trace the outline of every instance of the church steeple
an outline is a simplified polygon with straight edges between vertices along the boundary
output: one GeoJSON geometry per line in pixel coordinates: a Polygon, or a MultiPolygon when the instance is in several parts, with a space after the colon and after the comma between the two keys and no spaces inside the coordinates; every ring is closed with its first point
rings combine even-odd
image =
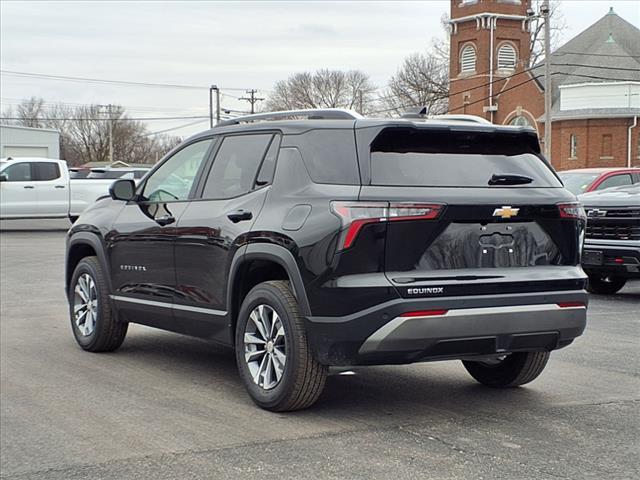
{"type": "Polygon", "coordinates": [[[530,9],[530,0],[451,0],[450,21],[450,101],[449,108],[451,113],[465,113],[479,115],[491,120],[496,107],[494,101],[497,87],[505,82],[498,81],[515,74],[520,70],[527,68],[531,53],[528,9],[530,9]]]}

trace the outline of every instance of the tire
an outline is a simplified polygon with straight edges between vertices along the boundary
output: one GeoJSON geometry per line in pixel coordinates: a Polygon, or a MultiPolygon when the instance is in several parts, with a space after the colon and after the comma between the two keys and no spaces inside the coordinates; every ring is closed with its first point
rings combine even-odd
{"type": "Polygon", "coordinates": [[[252,400],[263,409],[278,412],[299,410],[311,406],[319,397],[324,387],[328,368],[318,363],[313,357],[308,344],[303,319],[287,281],[268,281],[255,286],[246,296],[240,309],[235,334],[235,354],[240,377],[252,400]],[[270,332],[262,333],[275,323],[270,332]],[[263,324],[260,320],[261,316],[265,319],[263,324]],[[268,342],[263,341],[266,335],[268,342]],[[285,358],[282,363],[283,353],[285,358]]]}
{"type": "Polygon", "coordinates": [[[628,279],[622,277],[612,276],[593,275],[589,275],[588,289],[591,293],[607,295],[614,294],[624,287],[628,279]]]}
{"type": "Polygon", "coordinates": [[[545,367],[548,361],[550,353],[545,351],[543,352],[526,352],[512,353],[498,363],[492,364],[487,362],[471,361],[463,361],[463,364],[472,377],[480,383],[487,386],[495,388],[507,388],[520,386],[530,382],[537,378],[545,367]]]}
{"type": "Polygon", "coordinates": [[[127,332],[128,323],[118,321],[111,307],[108,286],[104,272],[96,257],[85,257],[78,264],[72,276],[69,291],[69,297],[70,317],[73,334],[78,344],[85,350],[93,352],[107,352],[115,350],[123,343],[127,332]],[[85,307],[89,304],[84,300],[82,295],[86,296],[89,289],[89,297],[94,299],[93,303],[90,308],[85,307]],[[75,310],[80,303],[86,306],[79,309],[79,319],[76,319],[75,310]],[[94,290],[90,289],[92,281],[94,290]]]}

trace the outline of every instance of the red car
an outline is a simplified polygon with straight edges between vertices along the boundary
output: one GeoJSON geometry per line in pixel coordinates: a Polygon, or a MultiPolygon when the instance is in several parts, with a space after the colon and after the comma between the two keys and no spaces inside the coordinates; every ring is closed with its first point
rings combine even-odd
{"type": "Polygon", "coordinates": [[[576,169],[557,172],[566,188],[576,195],[588,192],[619,186],[640,183],[640,168],[587,168],[583,169],[576,169]]]}

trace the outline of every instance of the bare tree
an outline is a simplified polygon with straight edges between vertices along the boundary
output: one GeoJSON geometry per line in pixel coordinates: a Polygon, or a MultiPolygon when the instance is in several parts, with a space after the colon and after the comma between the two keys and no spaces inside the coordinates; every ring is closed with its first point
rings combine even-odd
{"type": "Polygon", "coordinates": [[[414,53],[406,58],[396,73],[391,78],[386,89],[381,98],[381,103],[384,107],[385,113],[400,114],[414,107],[426,107],[427,114],[439,114],[447,111],[449,90],[448,64],[432,54],[414,53]]]}
{"type": "Polygon", "coordinates": [[[110,117],[105,115],[99,105],[90,105],[74,107],[62,104],[47,105],[44,99],[34,97],[24,101],[14,109],[8,108],[3,113],[3,117],[11,119],[10,123],[39,128],[51,128],[60,131],[60,154],[72,167],[89,162],[107,162],[109,158],[109,122],[111,125],[114,159],[130,163],[154,163],[181,140],[177,137],[166,136],[150,136],[144,123],[129,118],[122,106],[112,106],[110,117]]]}
{"type": "Polygon", "coordinates": [[[323,69],[312,72],[302,72],[293,74],[286,80],[278,81],[275,85],[273,93],[267,100],[267,109],[271,111],[316,108],[345,108],[357,110],[361,113],[366,113],[373,103],[373,93],[375,89],[371,83],[367,74],[357,70],[346,71],[323,69]]]}
{"type": "MultiPolygon", "coordinates": [[[[531,21],[531,37],[530,41],[531,53],[528,68],[538,64],[544,60],[544,19],[536,15],[531,21]]],[[[551,34],[550,36],[551,50],[555,50],[561,39],[561,35],[567,26],[566,20],[561,10],[559,0],[550,1],[550,15],[549,13],[551,34]]],[[[532,0],[531,7],[535,14],[539,14],[543,0],[532,0]]]]}

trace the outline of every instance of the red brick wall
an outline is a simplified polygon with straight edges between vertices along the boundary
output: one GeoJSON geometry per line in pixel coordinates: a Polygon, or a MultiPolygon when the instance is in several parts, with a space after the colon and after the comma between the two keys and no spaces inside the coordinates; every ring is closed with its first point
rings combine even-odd
{"type": "MultiPolygon", "coordinates": [[[[490,55],[491,32],[487,25],[478,29],[476,19],[458,23],[455,33],[451,34],[450,77],[450,96],[449,109],[450,113],[463,113],[477,115],[491,120],[491,113],[482,111],[484,107],[489,105],[490,55]],[[461,50],[467,43],[471,43],[476,47],[477,57],[475,75],[461,74],[459,62],[461,50]]],[[[493,88],[495,94],[501,87],[495,80],[500,78],[500,72],[496,72],[497,62],[497,50],[501,43],[507,41],[514,45],[518,53],[518,64],[514,74],[525,69],[530,56],[529,39],[529,32],[522,30],[522,20],[498,19],[494,33],[494,81],[493,88]]],[[[531,0],[524,0],[519,4],[497,0],[479,0],[475,3],[463,3],[459,0],[451,0],[451,18],[455,19],[481,13],[494,13],[518,15],[525,15],[531,0]]],[[[525,76],[521,74],[514,77],[514,80],[525,76]]]]}
{"type": "MultiPolygon", "coordinates": [[[[566,120],[553,123],[552,138],[552,163],[557,170],[592,167],[623,167],[627,165],[628,127],[633,124],[631,118],[612,119],[566,120]],[[573,133],[577,139],[577,153],[576,158],[570,158],[570,137],[573,133]],[[604,135],[611,135],[611,155],[603,155],[608,152],[603,152],[603,140],[604,135]]],[[[631,166],[640,166],[638,147],[639,127],[632,129],[631,160],[631,166]]]]}

